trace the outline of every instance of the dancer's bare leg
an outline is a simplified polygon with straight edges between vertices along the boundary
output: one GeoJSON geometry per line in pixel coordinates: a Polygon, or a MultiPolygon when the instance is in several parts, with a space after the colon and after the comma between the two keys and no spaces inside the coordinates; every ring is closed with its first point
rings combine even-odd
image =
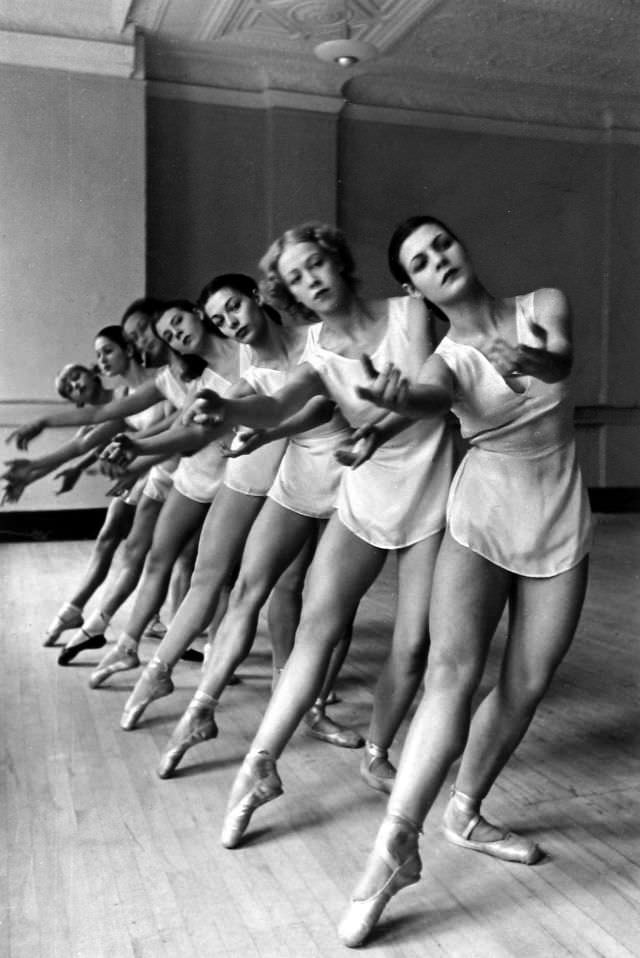
{"type": "Polygon", "coordinates": [[[399,550],[397,557],[397,591],[398,599],[391,647],[375,689],[373,710],[361,770],[362,777],[371,787],[390,794],[395,771],[387,756],[388,750],[414,698],[424,674],[429,645],[428,621],[433,573],[442,537],[441,531],[405,549],[399,550]]]}
{"type": "Polygon", "coordinates": [[[176,662],[193,641],[210,623],[215,613],[222,591],[234,574],[241,557],[246,536],[263,503],[263,497],[243,495],[223,485],[205,520],[199,542],[198,554],[189,591],[173,619],[155,655],[143,672],[125,706],[121,721],[122,728],[132,729],[151,701],[169,694],[174,689],[169,675],[176,662]]]}
{"type": "Polygon", "coordinates": [[[317,697],[323,685],[333,650],[344,634],[355,614],[359,601],[379,572],[385,557],[385,551],[374,547],[355,536],[334,516],[330,521],[319,545],[308,575],[307,591],[308,597],[303,606],[302,615],[293,650],[277,685],[250,751],[234,783],[223,828],[222,843],[228,847],[234,847],[242,837],[254,808],[280,793],[281,789],[274,764],[305,714],[317,697]]]}
{"type": "Polygon", "coordinates": [[[135,514],[135,507],[127,503],[122,498],[115,498],[110,502],[105,520],[99,532],[93,547],[87,568],[79,586],[59,611],[46,632],[44,645],[53,645],[64,630],[82,626],[82,611],[85,605],[106,578],[117,548],[130,532],[135,514]]]}
{"type": "Polygon", "coordinates": [[[143,493],[137,505],[131,530],[124,543],[123,559],[115,580],[100,598],[100,605],[84,623],[82,628],[70,638],[59,657],[58,663],[66,665],[84,648],[100,648],[105,644],[104,633],[112,617],[133,591],[138,583],[152,539],[155,525],[163,504],[155,499],[150,498],[143,493]]]}

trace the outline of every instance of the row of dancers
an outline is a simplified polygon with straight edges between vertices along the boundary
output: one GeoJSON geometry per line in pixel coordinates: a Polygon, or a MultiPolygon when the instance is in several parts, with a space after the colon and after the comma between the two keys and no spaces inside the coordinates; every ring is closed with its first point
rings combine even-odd
{"type": "MultiPolygon", "coordinates": [[[[592,518],[575,451],[570,384],[572,349],[570,306],[561,290],[546,288],[508,298],[490,295],[476,274],[468,250],[447,225],[432,216],[415,216],[399,225],[388,244],[389,268],[404,294],[384,300],[367,300],[361,292],[352,255],[341,231],[323,223],[306,223],[288,230],[272,244],[259,264],[260,284],[241,274],[220,275],[205,286],[196,302],[137,300],[123,316],[119,352],[103,329],[94,343],[102,372],[127,379],[127,396],[108,396],[67,373],[69,397],[87,404],[28,424],[13,434],[20,448],[51,425],[91,425],[92,430],[73,439],[75,456],[94,451],[122,494],[108,509],[112,541],[125,539],[122,567],[95,611],[83,619],[83,605],[106,574],[107,560],[59,612],[44,641],[53,644],[65,629],[77,628],[59,656],[63,665],[86,649],[103,648],[110,618],[138,584],[128,624],[89,677],[93,689],[139,664],[138,643],[164,602],[173,572],[174,616],[125,704],[120,725],[133,730],[150,704],[172,693],[172,668],[207,628],[210,634],[201,681],[162,754],[158,774],[171,777],[188,749],[217,736],[216,707],[255,638],[259,612],[267,600],[274,672],[268,707],[231,790],[220,839],[226,848],[239,846],[255,811],[284,792],[276,763],[300,723],[331,744],[364,749],[359,771],[368,785],[389,795],[386,813],[337,933],[346,946],[364,944],[392,895],[420,878],[419,838],[423,823],[455,760],[460,761],[443,820],[444,837],[460,847],[529,865],[543,856],[538,844],[482,817],[481,804],[520,741],[574,636],[586,590],[592,518]],[[397,605],[389,650],[376,683],[367,740],[329,718],[325,706],[348,650],[359,602],[376,578],[390,550],[397,556],[397,605]],[[497,682],[473,712],[472,706],[499,619],[508,605],[508,632],[497,682]],[[423,694],[409,727],[396,770],[388,751],[423,681],[423,694]],[[456,417],[468,449],[457,467],[449,413],[456,417]]],[[[13,492],[61,463],[15,459],[4,478],[13,492]]]]}

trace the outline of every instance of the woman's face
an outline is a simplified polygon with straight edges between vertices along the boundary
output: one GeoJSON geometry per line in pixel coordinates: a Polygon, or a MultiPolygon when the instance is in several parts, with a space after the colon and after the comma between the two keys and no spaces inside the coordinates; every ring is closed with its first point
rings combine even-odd
{"type": "Polygon", "coordinates": [[[341,273],[336,262],[328,253],[315,243],[310,241],[293,244],[285,247],[278,260],[278,271],[294,299],[319,315],[328,314],[344,306],[351,296],[351,290],[341,273]]]}
{"type": "Polygon", "coordinates": [[[73,366],[65,376],[63,386],[64,394],[68,400],[76,405],[84,405],[90,402],[93,397],[96,385],[96,376],[89,370],[82,366],[73,366]]]}
{"type": "Polygon", "coordinates": [[[99,369],[101,374],[108,377],[123,375],[129,366],[130,358],[126,351],[120,346],[107,337],[99,336],[95,340],[94,347],[99,369]]]}
{"type": "Polygon", "coordinates": [[[128,341],[132,344],[142,358],[143,364],[151,366],[159,365],[166,360],[165,353],[165,347],[154,331],[151,321],[146,314],[136,312],[128,316],[123,325],[123,332],[128,341]]]}
{"type": "Polygon", "coordinates": [[[222,287],[209,297],[204,306],[205,314],[225,336],[244,344],[252,344],[259,338],[264,330],[266,320],[258,300],[230,287],[222,287]]]}
{"type": "Polygon", "coordinates": [[[475,276],[471,262],[465,249],[447,230],[436,224],[423,224],[405,239],[399,250],[399,260],[409,279],[409,287],[437,305],[442,306],[452,302],[467,291],[475,276]]]}
{"type": "Polygon", "coordinates": [[[205,332],[202,322],[196,314],[188,310],[172,307],[164,312],[156,324],[156,329],[159,337],[171,348],[182,354],[192,354],[197,353],[202,344],[205,332]]]}

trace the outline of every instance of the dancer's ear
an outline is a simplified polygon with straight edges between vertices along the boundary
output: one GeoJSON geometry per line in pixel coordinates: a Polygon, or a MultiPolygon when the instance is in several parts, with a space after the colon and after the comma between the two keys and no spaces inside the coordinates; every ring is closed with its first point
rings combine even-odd
{"type": "Polygon", "coordinates": [[[403,289],[410,297],[418,299],[423,299],[422,293],[419,292],[411,283],[407,282],[402,284],[403,289]]]}

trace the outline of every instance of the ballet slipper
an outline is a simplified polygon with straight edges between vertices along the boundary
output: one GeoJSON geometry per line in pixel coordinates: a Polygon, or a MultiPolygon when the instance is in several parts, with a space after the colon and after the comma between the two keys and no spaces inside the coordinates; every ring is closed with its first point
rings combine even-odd
{"type": "Polygon", "coordinates": [[[254,811],[259,807],[275,799],[283,793],[283,787],[274,760],[267,751],[261,750],[247,755],[233,784],[221,834],[221,842],[224,847],[231,849],[237,846],[245,832],[254,811]]]}
{"type": "Polygon", "coordinates": [[[81,652],[90,649],[101,649],[106,643],[106,639],[104,635],[89,635],[81,629],[67,644],[60,653],[57,661],[59,666],[66,666],[81,652]],[[76,637],[78,641],[72,641],[76,637]]]}
{"type": "Polygon", "coordinates": [[[43,643],[45,647],[55,645],[62,632],[73,628],[78,630],[83,624],[83,617],[80,609],[70,603],[68,603],[60,609],[47,629],[43,643]]]}
{"type": "Polygon", "coordinates": [[[162,639],[167,632],[167,628],[158,615],[156,614],[147,627],[144,634],[148,637],[158,639],[162,639]]]}
{"type": "Polygon", "coordinates": [[[479,814],[479,804],[465,794],[458,791],[452,786],[450,799],[443,816],[442,831],[447,841],[460,847],[484,853],[501,860],[529,865],[536,863],[544,856],[539,846],[528,838],[506,830],[490,823],[479,814]],[[471,837],[474,830],[479,824],[488,826],[502,833],[500,838],[490,840],[473,840],[471,837]],[[460,811],[468,817],[464,826],[460,827],[460,811]]]}
{"type": "Polygon", "coordinates": [[[120,722],[121,729],[130,730],[135,728],[139,719],[148,705],[156,699],[170,695],[175,688],[171,678],[169,667],[155,656],[147,665],[135,686],[124,707],[120,722]]]}
{"type": "Polygon", "coordinates": [[[186,752],[192,747],[202,742],[216,738],[218,734],[218,729],[215,721],[213,707],[194,702],[190,704],[178,723],[172,734],[168,745],[160,761],[157,771],[159,777],[165,779],[171,777],[186,752]]]}
{"type": "Polygon", "coordinates": [[[102,685],[107,678],[116,673],[137,668],[140,664],[137,652],[137,643],[133,640],[129,638],[119,640],[114,647],[106,653],[89,679],[89,686],[94,689],[102,685]]]}
{"type": "Polygon", "coordinates": [[[370,741],[365,741],[365,750],[360,767],[360,774],[364,781],[373,789],[390,794],[395,780],[396,768],[389,762],[387,750],[379,747],[370,741]]]}
{"type": "Polygon", "coordinates": [[[348,748],[361,748],[364,744],[364,740],[355,730],[341,726],[326,715],[323,706],[317,703],[304,715],[304,720],[311,735],[320,740],[339,747],[348,748]]]}
{"type": "Polygon", "coordinates": [[[421,862],[417,846],[419,830],[416,824],[400,816],[388,815],[381,826],[363,876],[338,927],[338,934],[343,944],[349,947],[357,947],[364,943],[378,921],[389,900],[400,890],[419,881],[421,873],[421,862]],[[379,885],[373,893],[366,894],[370,887],[375,887],[379,880],[379,885]]]}
{"type": "Polygon", "coordinates": [[[188,648],[180,656],[181,660],[201,664],[204,662],[204,657],[203,653],[196,649],[188,648]]]}

